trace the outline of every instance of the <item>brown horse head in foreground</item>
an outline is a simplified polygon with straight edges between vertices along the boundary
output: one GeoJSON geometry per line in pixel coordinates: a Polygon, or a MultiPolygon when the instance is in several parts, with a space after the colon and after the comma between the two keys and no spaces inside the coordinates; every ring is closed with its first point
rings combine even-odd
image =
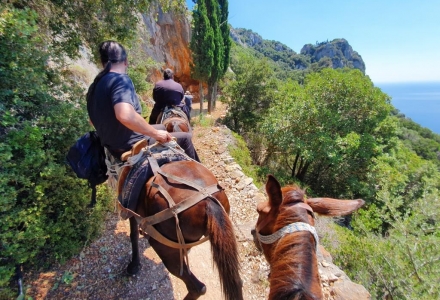
{"type": "MultiPolygon", "coordinates": [[[[179,161],[164,164],[158,173],[146,183],[145,191],[139,200],[136,212],[144,220],[151,216],[157,216],[167,211],[173,213],[173,217],[158,222],[151,226],[167,240],[150,236],[148,241],[171,274],[183,280],[189,292],[184,299],[188,300],[197,298],[206,293],[206,286],[200,282],[190,270],[181,248],[174,248],[170,243],[184,245],[188,248],[199,241],[204,235],[209,237],[214,262],[218,270],[223,293],[227,300],[237,300],[242,299],[242,284],[239,274],[239,267],[238,250],[232,223],[228,216],[230,209],[229,201],[223,189],[219,186],[216,178],[208,169],[201,164],[193,161],[179,161]],[[178,208],[184,206],[184,203],[192,203],[188,207],[179,211],[178,208]],[[173,210],[167,209],[174,204],[173,210]]],[[[139,225],[135,217],[130,217],[130,237],[132,244],[132,260],[127,269],[128,274],[136,274],[140,267],[138,241],[139,235],[139,225]]],[[[140,227],[144,229],[142,221],[140,227]]]]}
{"type": "Polygon", "coordinates": [[[317,259],[318,236],[314,227],[314,212],[329,216],[340,216],[349,214],[358,209],[364,204],[364,200],[342,200],[327,198],[306,198],[304,191],[295,186],[287,186],[282,188],[279,183],[273,176],[269,174],[266,186],[266,191],[270,201],[259,203],[257,209],[259,216],[256,226],[256,235],[266,258],[270,265],[270,287],[269,300],[285,299],[289,300],[298,299],[323,299],[317,259]]]}

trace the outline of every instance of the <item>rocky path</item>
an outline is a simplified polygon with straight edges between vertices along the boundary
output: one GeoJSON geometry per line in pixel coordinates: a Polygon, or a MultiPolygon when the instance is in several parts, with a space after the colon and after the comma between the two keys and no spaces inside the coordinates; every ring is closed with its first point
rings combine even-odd
{"type": "MultiPolygon", "coordinates": [[[[186,288],[182,282],[168,272],[145,238],[140,240],[142,270],[135,276],[126,276],[125,269],[130,260],[131,252],[128,220],[121,220],[115,212],[108,217],[102,236],[83,249],[81,253],[63,265],[56,266],[52,270],[43,273],[27,274],[25,279],[26,295],[36,299],[129,299],[162,300],[182,299],[186,294],[186,288]]],[[[267,278],[269,269],[264,257],[256,248],[252,241],[250,231],[257,219],[256,204],[265,198],[264,194],[253,184],[252,180],[244,175],[240,167],[230,156],[227,148],[234,140],[229,129],[218,124],[211,127],[195,126],[193,140],[201,160],[216,176],[226,191],[231,205],[231,218],[233,222],[239,247],[244,299],[255,300],[267,299],[269,285],[267,278]]],[[[199,299],[223,299],[217,272],[212,263],[209,241],[192,249],[189,256],[191,270],[207,287],[207,293],[199,299]]],[[[320,255],[320,271],[323,282],[326,299],[334,299],[335,289],[334,282],[339,281],[345,283],[350,282],[344,273],[326,261],[332,258],[328,255],[325,259],[320,255]]],[[[348,296],[337,299],[367,299],[362,297],[352,298],[348,296]]]]}

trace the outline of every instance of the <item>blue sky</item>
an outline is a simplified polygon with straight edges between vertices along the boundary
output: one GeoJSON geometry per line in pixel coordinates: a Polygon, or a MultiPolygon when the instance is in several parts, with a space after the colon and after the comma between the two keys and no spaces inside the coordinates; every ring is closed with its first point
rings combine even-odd
{"type": "MultiPolygon", "coordinates": [[[[325,1],[309,0],[274,0],[270,1],[256,0],[229,0],[229,23],[235,28],[244,28],[249,29],[261,35],[263,39],[280,41],[298,53],[305,44],[320,42],[337,38],[345,38],[356,52],[361,55],[366,65],[366,73],[374,83],[430,81],[440,81],[440,0],[365,0],[329,0],[325,1]]],[[[192,7],[192,1],[186,1],[192,7]]]]}

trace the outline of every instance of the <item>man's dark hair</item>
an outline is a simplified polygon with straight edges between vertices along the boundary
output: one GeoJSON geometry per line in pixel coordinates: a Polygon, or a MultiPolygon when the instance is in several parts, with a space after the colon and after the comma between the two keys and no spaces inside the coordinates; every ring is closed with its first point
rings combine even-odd
{"type": "Polygon", "coordinates": [[[163,73],[163,77],[165,80],[170,79],[172,79],[174,74],[172,70],[168,68],[166,69],[165,69],[163,73]]]}
{"type": "Polygon", "coordinates": [[[105,41],[100,44],[99,47],[100,60],[104,68],[95,78],[94,81],[89,88],[86,98],[88,102],[93,95],[95,87],[101,78],[109,72],[112,66],[112,63],[117,63],[124,62],[127,58],[127,53],[124,47],[120,44],[118,42],[109,40],[110,41],[105,41]]]}
{"type": "Polygon", "coordinates": [[[105,41],[100,44],[99,49],[100,57],[102,65],[105,66],[108,62],[115,63],[124,62],[127,58],[127,54],[125,49],[122,45],[115,41],[105,41]]]}

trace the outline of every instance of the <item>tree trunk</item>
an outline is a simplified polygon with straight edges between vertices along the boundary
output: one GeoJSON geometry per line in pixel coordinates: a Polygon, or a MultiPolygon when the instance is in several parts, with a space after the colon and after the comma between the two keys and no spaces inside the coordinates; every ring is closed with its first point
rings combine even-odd
{"type": "Polygon", "coordinates": [[[306,162],[299,172],[297,178],[301,181],[303,182],[308,169],[310,165],[310,163],[308,162],[306,162]]]}
{"type": "Polygon", "coordinates": [[[212,106],[213,102],[212,101],[213,89],[213,85],[212,83],[208,81],[208,97],[207,95],[208,101],[208,114],[211,114],[212,110],[212,106]]]}
{"type": "Polygon", "coordinates": [[[217,109],[216,108],[217,92],[218,87],[218,83],[217,80],[214,84],[213,93],[213,110],[217,109]]]}
{"type": "Polygon", "coordinates": [[[294,178],[296,177],[296,172],[295,172],[296,170],[299,157],[300,156],[299,153],[298,153],[295,158],[295,159],[292,169],[291,177],[294,178]]]}
{"type": "Polygon", "coordinates": [[[200,80],[199,85],[199,91],[200,107],[200,115],[204,114],[203,113],[203,102],[204,98],[203,100],[204,95],[203,90],[203,84],[200,80]]]}

